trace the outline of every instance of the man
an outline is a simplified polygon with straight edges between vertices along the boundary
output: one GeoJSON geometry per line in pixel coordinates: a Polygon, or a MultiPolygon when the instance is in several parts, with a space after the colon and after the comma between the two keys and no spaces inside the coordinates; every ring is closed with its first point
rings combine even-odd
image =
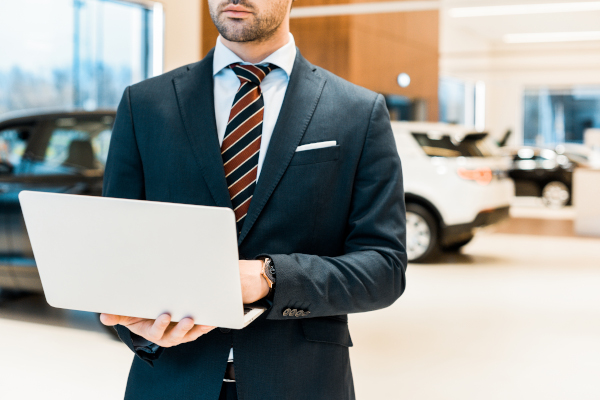
{"type": "MultiPolygon", "coordinates": [[[[189,317],[173,324],[167,314],[151,320],[102,314],[102,323],[115,325],[121,339],[136,353],[127,385],[126,399],[236,399],[249,400],[354,399],[348,347],[352,345],[346,315],[390,306],[404,291],[406,262],[404,206],[401,169],[383,97],[349,83],[309,63],[300,54],[288,29],[292,0],[209,0],[210,14],[220,33],[216,47],[201,61],[127,88],[118,110],[105,175],[104,196],[234,208],[236,214],[243,300],[246,304],[261,301],[269,307],[261,317],[240,331],[195,325],[189,317]]],[[[148,287],[150,295],[161,292],[161,278],[157,275],[155,287],[148,287]]]]}

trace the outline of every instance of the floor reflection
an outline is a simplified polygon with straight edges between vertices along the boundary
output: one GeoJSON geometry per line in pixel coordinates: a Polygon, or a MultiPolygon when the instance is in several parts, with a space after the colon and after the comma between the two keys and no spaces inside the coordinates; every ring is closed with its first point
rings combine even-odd
{"type": "Polygon", "coordinates": [[[93,313],[60,309],[52,307],[47,303],[43,294],[19,294],[0,292],[0,318],[18,321],[35,323],[47,325],[65,327],[83,330],[99,332],[107,332],[106,328],[99,322],[97,314],[93,313]]]}

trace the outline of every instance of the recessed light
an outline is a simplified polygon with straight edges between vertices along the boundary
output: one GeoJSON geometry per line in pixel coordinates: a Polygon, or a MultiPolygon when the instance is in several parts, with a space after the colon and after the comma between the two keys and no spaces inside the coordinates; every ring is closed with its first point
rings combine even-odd
{"type": "Polygon", "coordinates": [[[526,4],[521,4],[494,6],[466,7],[454,8],[449,10],[449,16],[456,18],[471,17],[494,16],[519,15],[532,14],[560,13],[569,12],[597,11],[600,10],[600,1],[593,1],[591,2],[550,3],[526,4]]]}
{"type": "Polygon", "coordinates": [[[589,31],[585,32],[558,32],[536,33],[530,33],[508,34],[504,35],[503,40],[506,43],[538,43],[561,42],[584,41],[595,41],[600,40],[600,31],[589,31]]]}
{"type": "Polygon", "coordinates": [[[411,82],[411,79],[409,75],[405,73],[400,73],[397,78],[397,82],[399,86],[404,88],[409,86],[411,82]]]}

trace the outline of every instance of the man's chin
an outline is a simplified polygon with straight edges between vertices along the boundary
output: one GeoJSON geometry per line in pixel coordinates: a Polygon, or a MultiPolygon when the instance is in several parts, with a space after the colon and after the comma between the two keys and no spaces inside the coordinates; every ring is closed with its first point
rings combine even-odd
{"type": "Polygon", "coordinates": [[[239,42],[239,43],[252,41],[257,39],[254,36],[250,35],[246,32],[240,31],[226,30],[228,31],[219,32],[221,36],[225,39],[230,42],[239,42]]]}
{"type": "Polygon", "coordinates": [[[220,35],[229,42],[240,43],[244,43],[253,41],[253,40],[242,37],[227,37],[223,35],[220,35]]]}

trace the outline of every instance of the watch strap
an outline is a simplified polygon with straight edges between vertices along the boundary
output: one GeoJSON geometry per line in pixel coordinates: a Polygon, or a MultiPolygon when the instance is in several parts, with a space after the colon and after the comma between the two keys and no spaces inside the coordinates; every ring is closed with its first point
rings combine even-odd
{"type": "Polygon", "coordinates": [[[272,283],[274,285],[276,282],[276,273],[273,261],[270,257],[265,257],[263,261],[264,261],[264,270],[267,277],[272,283]]]}

